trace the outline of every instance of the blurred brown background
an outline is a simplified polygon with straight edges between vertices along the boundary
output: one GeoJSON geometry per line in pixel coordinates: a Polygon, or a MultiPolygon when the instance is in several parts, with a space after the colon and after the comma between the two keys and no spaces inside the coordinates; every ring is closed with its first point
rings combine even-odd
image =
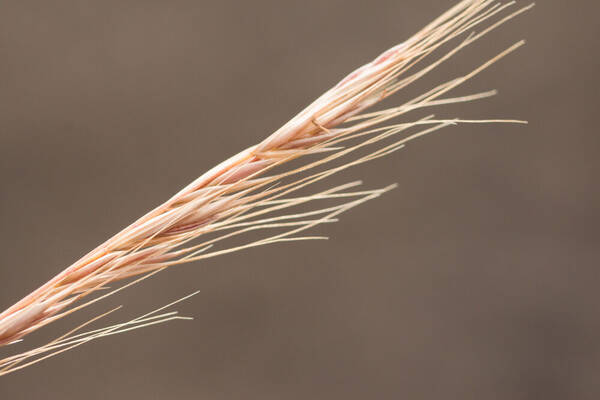
{"type": "MultiPolygon", "coordinates": [[[[176,268],[28,338],[29,345],[52,337],[118,303],[127,306],[104,324],[133,317],[198,289],[202,292],[176,309],[197,318],[103,339],[0,380],[0,399],[396,399],[596,399],[600,394],[599,214],[597,108],[599,11],[595,2],[540,1],[535,9],[472,47],[414,88],[421,91],[466,72],[523,37],[528,45],[452,94],[459,95],[497,88],[501,95],[478,103],[437,109],[437,116],[474,118],[505,117],[529,119],[530,126],[460,126],[413,143],[403,151],[335,178],[330,184],[361,178],[372,188],[398,181],[400,188],[344,215],[339,223],[315,230],[332,240],[265,247],[176,268]]],[[[4,1],[0,7],[0,243],[0,309],[9,305],[219,161],[266,136],[348,72],[406,38],[455,3],[451,0],[328,1],[27,1],[4,1]]],[[[410,97],[402,92],[392,100],[396,105],[410,97]]]]}

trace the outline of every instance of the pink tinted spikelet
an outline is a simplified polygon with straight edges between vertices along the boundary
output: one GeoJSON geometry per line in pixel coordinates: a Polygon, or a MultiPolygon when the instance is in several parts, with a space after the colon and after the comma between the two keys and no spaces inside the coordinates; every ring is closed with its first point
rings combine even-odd
{"type": "MultiPolygon", "coordinates": [[[[468,102],[493,95],[494,91],[453,98],[443,96],[523,44],[518,42],[471,72],[439,85],[400,106],[366,113],[368,108],[418,80],[469,45],[510,19],[530,8],[526,7],[511,13],[507,11],[514,3],[501,4],[486,0],[463,0],[408,40],[387,50],[369,63],[355,70],[261,142],[242,151],[203,174],[164,203],[137,220],[0,314],[0,346],[7,345],[46,325],[121,289],[117,289],[87,302],[80,301],[111,283],[139,275],[143,278],[173,265],[194,261],[256,246],[291,240],[322,239],[314,236],[301,236],[297,234],[320,224],[334,222],[339,214],[380,195],[392,188],[358,191],[354,182],[316,193],[293,196],[296,192],[347,168],[387,155],[403,147],[409,141],[448,126],[464,123],[521,122],[509,120],[486,120],[438,119],[430,116],[413,121],[390,122],[412,111],[452,103],[468,102]],[[257,230],[264,230],[283,229],[284,233],[276,233],[243,245],[215,248],[233,237],[257,230]],[[307,212],[291,212],[294,207],[323,199],[336,199],[340,204],[307,212]],[[460,36],[465,36],[459,43],[433,61],[428,61],[437,50],[460,36]],[[287,162],[301,158],[304,164],[291,168],[287,162]]],[[[125,330],[123,325],[87,335],[76,335],[72,332],[44,346],[0,360],[0,376],[95,338],[125,330]]],[[[150,313],[128,323],[144,326],[159,317],[150,313]]],[[[176,318],[167,313],[160,315],[160,322],[176,318]]]]}

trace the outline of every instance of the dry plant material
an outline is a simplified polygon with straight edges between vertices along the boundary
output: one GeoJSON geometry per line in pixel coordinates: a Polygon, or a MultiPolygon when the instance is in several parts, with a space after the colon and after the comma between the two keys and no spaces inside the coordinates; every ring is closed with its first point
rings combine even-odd
{"type": "MultiPolygon", "coordinates": [[[[33,331],[134,284],[170,266],[199,260],[251,247],[286,241],[322,239],[318,236],[301,236],[302,232],[317,225],[336,221],[338,215],[389,190],[394,186],[373,190],[356,190],[357,181],[308,195],[298,195],[298,191],[352,166],[382,157],[402,148],[407,142],[450,125],[465,123],[522,122],[509,120],[482,120],[436,119],[433,115],[415,121],[391,123],[395,119],[415,110],[446,104],[467,102],[494,95],[494,91],[459,97],[444,97],[447,93],[525,43],[518,42],[468,74],[452,79],[397,107],[366,113],[366,109],[416,81],[478,39],[532,6],[509,12],[514,2],[503,4],[487,0],[463,0],[408,40],[388,50],[371,62],[354,71],[262,142],[239,153],[206,172],[163,204],[148,213],[70,266],[33,292],[0,314],[0,347],[17,342],[33,331]],[[274,234],[241,245],[217,247],[233,237],[257,230],[277,230],[274,234]],[[87,301],[83,299],[114,282],[136,276],[141,276],[124,286],[87,301]],[[342,202],[336,205],[310,211],[294,212],[292,207],[305,206],[326,199],[342,202]],[[465,36],[457,45],[423,66],[436,50],[460,36],[465,36]],[[288,162],[301,158],[303,162],[290,168],[288,162]]],[[[97,338],[174,319],[182,319],[174,312],[162,313],[162,308],[125,323],[81,334],[75,333],[92,320],[44,346],[0,360],[0,376],[12,372],[97,338]]]]}

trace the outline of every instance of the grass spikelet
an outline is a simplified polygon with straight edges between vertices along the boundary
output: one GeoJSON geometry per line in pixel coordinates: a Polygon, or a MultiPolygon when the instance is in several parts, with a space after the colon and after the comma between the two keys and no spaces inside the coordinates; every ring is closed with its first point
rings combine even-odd
{"type": "MultiPolygon", "coordinates": [[[[475,101],[495,95],[493,91],[457,97],[444,97],[448,93],[524,44],[518,42],[465,75],[450,80],[399,106],[370,112],[365,111],[379,102],[420,79],[471,44],[514,17],[528,10],[532,5],[510,13],[513,2],[502,4],[487,0],[463,0],[406,41],[393,47],[347,76],[263,141],[233,156],[203,174],[164,203],[137,220],[0,314],[0,346],[15,343],[33,331],[115,293],[173,265],[191,262],[248,248],[280,242],[326,239],[320,236],[304,235],[305,231],[321,224],[336,222],[339,215],[392,189],[395,185],[373,190],[357,189],[361,182],[353,182],[309,194],[302,193],[312,185],[348,168],[388,155],[402,148],[410,141],[452,125],[479,123],[523,123],[523,121],[495,119],[486,120],[438,119],[433,115],[410,122],[399,118],[413,111],[449,104],[475,101]],[[110,284],[130,277],[139,277],[122,287],[82,301],[110,284]],[[263,238],[232,246],[229,241],[255,231],[267,232],[263,238]],[[433,60],[437,50],[460,37],[459,43],[433,60]],[[338,202],[334,205],[318,206],[320,201],[338,202]]],[[[12,372],[100,337],[182,318],[173,313],[161,313],[162,308],[128,322],[81,334],[76,333],[82,326],[44,346],[0,360],[0,375],[12,372]]]]}

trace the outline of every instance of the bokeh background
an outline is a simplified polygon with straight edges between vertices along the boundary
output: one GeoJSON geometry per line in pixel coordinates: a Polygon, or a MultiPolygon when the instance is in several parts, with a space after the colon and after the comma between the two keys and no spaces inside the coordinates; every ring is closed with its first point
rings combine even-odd
{"type": "MultiPolygon", "coordinates": [[[[599,6],[594,2],[540,1],[533,11],[495,32],[407,92],[393,98],[395,105],[438,83],[467,72],[523,37],[529,44],[452,94],[459,95],[495,88],[501,93],[493,99],[435,110],[437,116],[475,118],[506,117],[530,120],[529,126],[492,125],[454,127],[418,141],[390,157],[350,171],[332,180],[331,185],[361,178],[372,189],[398,181],[400,188],[344,215],[340,223],[319,227],[315,233],[329,235],[330,241],[283,244],[259,248],[173,269],[30,337],[25,344],[37,344],[118,303],[126,307],[104,324],[131,318],[198,289],[202,293],[177,308],[195,321],[175,322],[97,341],[0,380],[0,399],[393,399],[596,399],[600,394],[599,188],[596,182],[600,165],[597,126],[599,6]]],[[[265,137],[347,73],[413,33],[455,3],[451,0],[344,1],[340,0],[269,1],[194,0],[184,1],[14,1],[0,5],[0,309],[8,306],[219,161],[265,137]]]]}

